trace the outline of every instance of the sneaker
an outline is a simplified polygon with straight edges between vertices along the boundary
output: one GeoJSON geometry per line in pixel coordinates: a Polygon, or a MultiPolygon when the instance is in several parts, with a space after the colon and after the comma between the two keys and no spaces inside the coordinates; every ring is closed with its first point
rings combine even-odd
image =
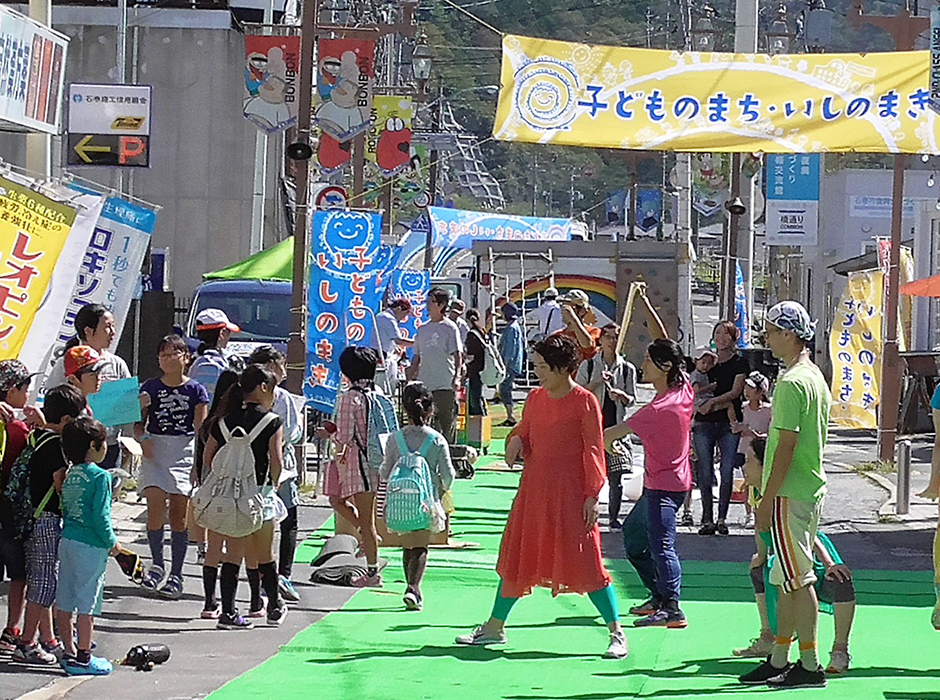
{"type": "Polygon", "coordinates": [[[183,593],[183,581],[181,577],[176,575],[171,574],[167,579],[166,583],[158,591],[159,595],[168,599],[175,600],[179,599],[183,593]]]}
{"type": "Polygon", "coordinates": [[[236,611],[230,615],[223,612],[220,615],[216,627],[225,630],[251,629],[254,624],[236,611]]]}
{"type": "Polygon", "coordinates": [[[617,659],[622,659],[627,657],[629,653],[629,649],[627,639],[623,630],[610,633],[609,645],[604,655],[604,658],[617,659]]]}
{"type": "Polygon", "coordinates": [[[753,513],[747,511],[741,525],[743,529],[753,529],[754,525],[753,513]]]}
{"type": "MultiPolygon", "coordinates": [[[[42,649],[51,654],[59,661],[65,656],[65,648],[61,641],[54,639],[49,642],[40,641],[40,645],[42,649]]],[[[93,650],[96,646],[93,641],[92,648],[93,650]]]]}
{"type": "Polygon", "coordinates": [[[617,519],[611,519],[609,522],[609,526],[610,530],[622,530],[623,524],[617,519]]]}
{"type": "Polygon", "coordinates": [[[266,605],[262,602],[261,606],[257,608],[250,608],[247,617],[253,619],[258,619],[266,617],[266,605]]]}
{"type": "Polygon", "coordinates": [[[504,628],[495,636],[487,632],[484,625],[480,625],[469,634],[456,637],[455,642],[462,645],[481,646],[496,644],[505,644],[507,640],[504,628]]]}
{"type": "Polygon", "coordinates": [[[767,685],[774,688],[826,687],[827,683],[826,676],[821,666],[817,666],[816,670],[810,671],[805,669],[801,663],[796,663],[791,666],[786,673],[770,679],[767,681],[767,685]]]}
{"type": "Polygon", "coordinates": [[[300,600],[300,596],[290,579],[284,576],[279,576],[278,583],[279,581],[279,591],[280,595],[285,601],[292,602],[297,602],[300,600]]]}
{"type": "Polygon", "coordinates": [[[204,608],[200,615],[201,619],[214,620],[220,619],[222,612],[220,603],[216,603],[214,607],[210,607],[204,608]]]}
{"type": "Polygon", "coordinates": [[[419,595],[414,590],[408,589],[403,596],[403,600],[406,610],[413,611],[420,611],[422,608],[422,602],[419,595]]]}
{"type": "Polygon", "coordinates": [[[768,640],[761,637],[753,638],[749,647],[733,650],[733,656],[741,658],[765,658],[769,656],[772,650],[774,643],[773,639],[768,640]]]}
{"type": "Polygon", "coordinates": [[[715,524],[711,523],[703,523],[698,532],[699,535],[710,536],[716,534],[717,528],[715,524]]]}
{"type": "Polygon", "coordinates": [[[662,601],[658,598],[652,597],[641,604],[631,607],[629,610],[629,614],[637,616],[647,616],[653,614],[661,609],[662,605],[662,601]]]}
{"type": "Polygon", "coordinates": [[[684,512],[681,516],[679,524],[680,526],[689,527],[694,527],[694,521],[693,516],[691,512],[684,512]]]}
{"type": "Polygon", "coordinates": [[[71,676],[103,676],[111,674],[113,667],[111,662],[106,659],[100,657],[92,656],[88,663],[81,663],[74,657],[66,657],[63,661],[62,665],[66,673],[71,676]]]}
{"type": "Polygon", "coordinates": [[[288,612],[288,609],[286,605],[282,603],[279,607],[267,611],[267,626],[280,626],[283,622],[288,612]]]}
{"type": "Polygon", "coordinates": [[[498,425],[501,427],[512,427],[516,425],[517,425],[517,419],[507,418],[507,419],[498,425]]]}
{"type": "Polygon", "coordinates": [[[199,545],[197,550],[196,561],[196,566],[202,566],[205,564],[206,554],[206,549],[205,545],[199,545]]]}
{"type": "Polygon", "coordinates": [[[5,651],[9,652],[13,651],[17,648],[21,631],[19,628],[13,628],[7,627],[0,634],[0,651],[5,651]]]}
{"type": "Polygon", "coordinates": [[[729,529],[725,522],[720,522],[715,525],[715,528],[717,535],[725,536],[729,536],[729,529]]]}
{"type": "Polygon", "coordinates": [[[846,651],[832,649],[830,657],[830,661],[826,669],[826,674],[839,674],[844,673],[849,669],[852,656],[846,651]]]}
{"type": "Polygon", "coordinates": [[[15,660],[23,663],[41,665],[53,665],[58,663],[57,657],[43,649],[39,644],[34,643],[29,645],[23,644],[18,644],[11,657],[15,660]]]}
{"type": "Polygon", "coordinates": [[[143,579],[141,580],[140,585],[145,589],[152,592],[156,592],[163,581],[165,574],[163,567],[154,565],[149,568],[149,569],[143,579]]]}
{"type": "Polygon", "coordinates": [[[378,588],[382,586],[382,579],[381,574],[377,573],[372,575],[367,574],[352,579],[351,586],[358,588],[364,588],[368,587],[373,588],[378,588]]]}
{"type": "Polygon", "coordinates": [[[682,629],[687,627],[688,623],[684,613],[680,610],[670,610],[662,608],[652,614],[644,618],[639,618],[634,622],[634,626],[639,628],[648,627],[664,627],[672,629],[682,629]]]}
{"type": "Polygon", "coordinates": [[[774,667],[770,662],[769,655],[760,665],[751,671],[739,677],[739,681],[743,684],[748,685],[759,685],[766,684],[768,681],[785,676],[794,665],[788,663],[783,669],[774,667]]]}

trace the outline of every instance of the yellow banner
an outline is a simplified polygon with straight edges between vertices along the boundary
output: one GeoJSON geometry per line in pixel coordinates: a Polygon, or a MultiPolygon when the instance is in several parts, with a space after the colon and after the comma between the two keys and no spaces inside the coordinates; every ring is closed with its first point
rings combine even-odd
{"type": "Polygon", "coordinates": [[[375,95],[373,99],[371,124],[366,140],[365,158],[375,164],[384,177],[389,177],[411,165],[411,144],[413,128],[414,110],[412,98],[389,95],[375,95]]]}
{"type": "Polygon", "coordinates": [[[878,423],[877,413],[880,400],[882,329],[882,312],[884,296],[884,275],[880,270],[850,273],[843,297],[835,311],[830,336],[830,352],[833,369],[832,384],[833,405],[830,419],[838,425],[860,429],[875,429],[878,423]]]}
{"type": "Polygon", "coordinates": [[[502,140],[618,149],[787,153],[807,152],[940,153],[940,117],[929,108],[929,52],[783,55],[704,53],[587,45],[509,35],[503,38],[501,88],[493,135],[502,140]]]}
{"type": "Polygon", "coordinates": [[[0,349],[3,357],[17,357],[35,314],[49,286],[55,266],[75,218],[75,210],[8,179],[0,177],[0,349]]]}

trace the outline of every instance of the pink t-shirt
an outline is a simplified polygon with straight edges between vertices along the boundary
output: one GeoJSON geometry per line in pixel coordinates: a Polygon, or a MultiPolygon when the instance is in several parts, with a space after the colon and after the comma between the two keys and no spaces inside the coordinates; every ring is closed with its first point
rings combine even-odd
{"type": "Polygon", "coordinates": [[[685,492],[691,489],[692,479],[690,457],[690,431],[694,408],[695,395],[690,383],[686,380],[681,386],[670,390],[662,396],[658,396],[628,419],[627,424],[640,439],[645,449],[645,472],[644,485],[647,489],[677,492],[685,492]]]}

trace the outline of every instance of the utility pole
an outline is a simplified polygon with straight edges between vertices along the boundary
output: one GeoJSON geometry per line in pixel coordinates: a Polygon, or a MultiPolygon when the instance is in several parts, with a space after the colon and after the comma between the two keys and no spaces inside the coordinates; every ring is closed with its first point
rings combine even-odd
{"type": "MultiPolygon", "coordinates": [[[[440,164],[440,154],[438,150],[432,147],[430,152],[429,181],[428,193],[429,199],[428,207],[436,206],[440,164]]],[[[443,81],[439,80],[438,96],[432,114],[432,146],[436,143],[441,127],[444,94],[443,81]]],[[[425,245],[424,260],[424,269],[431,269],[433,265],[433,229],[428,219],[425,245]]]]}
{"type": "MultiPolygon", "coordinates": [[[[885,311],[883,319],[884,337],[882,360],[881,406],[879,428],[879,456],[881,460],[893,462],[898,428],[902,374],[899,355],[898,332],[899,274],[903,210],[904,182],[906,158],[903,154],[895,154],[893,174],[891,242],[885,311]]],[[[864,14],[861,0],[857,0],[848,21],[855,27],[865,24],[879,27],[892,36],[896,51],[913,51],[918,37],[930,28],[929,17],[918,17],[912,13],[909,0],[905,0],[905,6],[895,16],[873,15],[864,14]]]]}

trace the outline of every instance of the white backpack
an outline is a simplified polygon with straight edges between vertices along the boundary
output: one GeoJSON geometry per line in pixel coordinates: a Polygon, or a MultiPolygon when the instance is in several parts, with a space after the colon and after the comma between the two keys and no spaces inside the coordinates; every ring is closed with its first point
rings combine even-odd
{"type": "Polygon", "coordinates": [[[491,342],[484,342],[484,367],[480,374],[483,385],[487,387],[495,387],[501,384],[504,380],[507,373],[505,365],[496,349],[491,342]]]}
{"type": "Polygon", "coordinates": [[[257,483],[254,455],[250,445],[277,416],[269,411],[248,434],[240,425],[230,432],[223,419],[219,424],[225,443],[214,456],[211,469],[202,486],[197,489],[192,498],[195,520],[200,526],[228,537],[237,538],[249,535],[260,529],[264,520],[264,500],[261,487],[257,483]]]}

